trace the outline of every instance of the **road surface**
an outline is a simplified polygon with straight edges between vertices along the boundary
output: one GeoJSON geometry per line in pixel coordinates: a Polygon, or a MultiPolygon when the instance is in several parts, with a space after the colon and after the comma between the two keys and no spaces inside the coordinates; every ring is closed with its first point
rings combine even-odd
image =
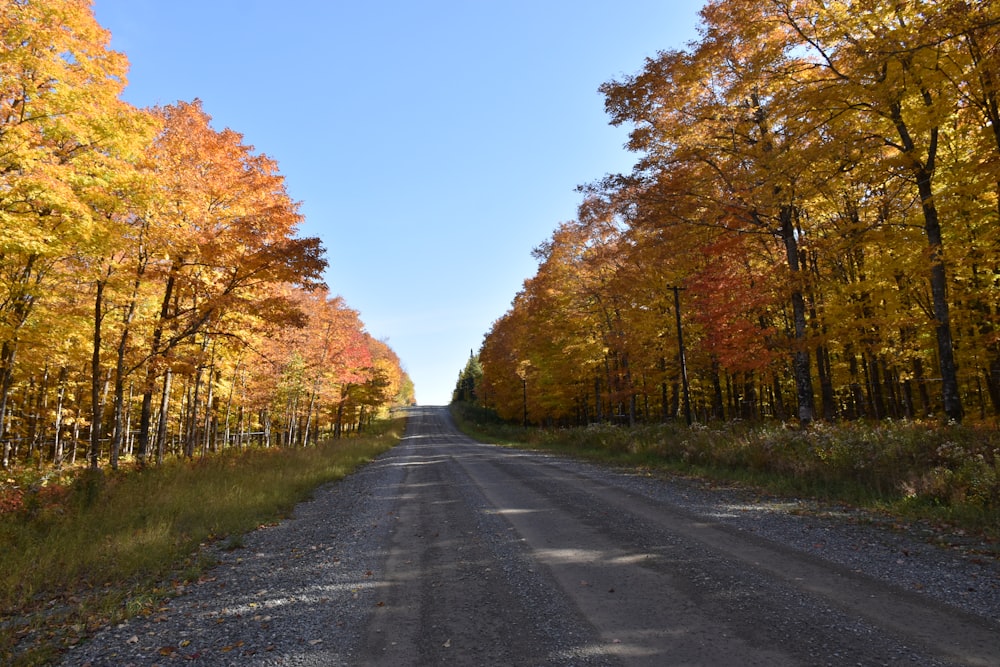
{"type": "Polygon", "coordinates": [[[764,502],[746,493],[614,471],[543,454],[479,444],[457,433],[444,408],[413,408],[401,444],[341,482],[322,488],[288,520],[244,536],[242,549],[213,548],[221,563],[151,615],[112,627],[67,653],[64,664],[98,666],[181,664],[287,666],[524,665],[776,666],[791,665],[1000,665],[1000,568],[995,561],[943,550],[901,534],[805,510],[798,503],[764,502]]]}
{"type": "Polygon", "coordinates": [[[558,661],[658,665],[949,664],[1000,665],[1000,626],[816,557],[651,498],[550,457],[480,445],[457,433],[443,409],[414,409],[405,440],[392,457],[406,471],[398,487],[398,516],[387,547],[386,586],[364,638],[364,664],[541,664],[558,661]]]}

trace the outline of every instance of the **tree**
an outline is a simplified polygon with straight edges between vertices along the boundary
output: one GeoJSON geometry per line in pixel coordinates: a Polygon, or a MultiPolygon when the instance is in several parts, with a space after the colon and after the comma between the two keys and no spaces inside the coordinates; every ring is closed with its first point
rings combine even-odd
{"type": "MultiPolygon", "coordinates": [[[[799,420],[806,425],[814,418],[814,402],[807,331],[805,294],[807,275],[802,269],[801,252],[804,194],[810,186],[803,168],[812,149],[812,120],[797,104],[784,73],[789,67],[787,30],[763,22],[745,23],[742,14],[729,13],[737,3],[714,3],[702,10],[706,23],[703,39],[692,52],[666,52],[647,62],[642,74],[602,86],[613,124],[634,123],[630,147],[645,153],[635,172],[646,181],[644,197],[693,200],[697,205],[680,207],[694,217],[689,224],[713,225],[737,234],[759,234],[778,239],[783,246],[789,278],[788,287],[792,313],[792,350],[799,420]]],[[[662,207],[648,206],[649,210],[662,211],[662,207]]]]}
{"type": "Polygon", "coordinates": [[[775,0],[765,4],[763,20],[778,20],[799,35],[798,47],[809,50],[810,64],[823,73],[819,84],[808,91],[835,115],[848,114],[855,118],[855,140],[894,160],[899,175],[914,184],[921,208],[928,252],[929,273],[945,414],[954,421],[961,421],[963,415],[953,343],[944,249],[944,237],[937,198],[937,172],[947,119],[957,111],[955,93],[949,92],[941,65],[951,48],[947,40],[923,40],[922,30],[933,10],[920,3],[901,3],[870,0],[860,3],[775,0]]]}
{"type": "MultiPolygon", "coordinates": [[[[47,2],[5,2],[0,5],[0,32],[3,44],[0,67],[0,224],[4,229],[0,252],[0,437],[4,437],[7,409],[21,333],[62,263],[97,235],[95,216],[85,197],[90,181],[101,178],[102,162],[133,111],[119,97],[124,87],[127,62],[124,56],[109,49],[110,35],[95,22],[89,3],[82,0],[54,0],[47,2]]],[[[5,438],[3,464],[10,465],[11,442],[5,438]]]]}
{"type": "Polygon", "coordinates": [[[452,398],[452,402],[462,402],[475,403],[479,397],[477,389],[481,384],[483,372],[481,365],[477,357],[470,350],[470,355],[465,367],[461,370],[452,398]]]}
{"type": "Polygon", "coordinates": [[[309,288],[318,287],[325,264],[319,239],[293,236],[300,219],[296,205],[287,195],[275,163],[264,156],[254,155],[238,133],[228,130],[218,132],[210,127],[210,119],[198,101],[160,109],[164,124],[153,153],[161,180],[159,197],[148,213],[161,230],[170,230],[169,252],[158,264],[165,277],[159,316],[150,338],[139,430],[140,457],[149,456],[152,401],[156,380],[170,364],[169,354],[230,311],[258,311],[261,291],[269,285],[287,283],[309,288]]]}

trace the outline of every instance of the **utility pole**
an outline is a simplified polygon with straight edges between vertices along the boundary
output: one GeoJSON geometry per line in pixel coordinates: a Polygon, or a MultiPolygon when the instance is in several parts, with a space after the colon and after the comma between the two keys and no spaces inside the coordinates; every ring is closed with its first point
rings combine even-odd
{"type": "Polygon", "coordinates": [[[683,396],[684,410],[686,422],[688,426],[692,426],[692,416],[690,400],[688,376],[686,365],[686,358],[682,332],[679,291],[684,288],[676,286],[670,286],[669,289],[673,290],[674,298],[677,334],[679,351],[679,362],[681,373],[683,396]]]}
{"type": "Polygon", "coordinates": [[[529,360],[523,360],[518,364],[517,371],[517,376],[522,380],[523,417],[522,422],[523,428],[527,429],[528,425],[527,387],[527,379],[528,373],[531,363],[529,360]]]}
{"type": "Polygon", "coordinates": [[[527,388],[526,375],[522,376],[523,400],[523,428],[527,430],[528,422],[527,399],[527,388]]]}

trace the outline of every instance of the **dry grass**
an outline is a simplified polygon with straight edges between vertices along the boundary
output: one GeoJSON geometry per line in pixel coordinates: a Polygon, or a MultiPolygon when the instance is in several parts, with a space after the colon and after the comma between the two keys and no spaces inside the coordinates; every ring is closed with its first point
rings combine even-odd
{"type": "Polygon", "coordinates": [[[403,430],[403,421],[386,422],[379,433],[306,448],[233,451],[193,461],[175,460],[158,467],[107,472],[78,471],[55,479],[38,477],[30,484],[25,472],[7,484],[5,511],[0,516],[0,552],[4,553],[0,582],[0,664],[49,664],[63,647],[74,644],[94,628],[138,613],[151,613],[176,583],[196,577],[211,563],[199,554],[199,546],[219,538],[237,542],[243,533],[283,517],[318,486],[339,479],[397,443],[403,430]]]}
{"type": "Polygon", "coordinates": [[[630,428],[602,425],[565,429],[528,429],[500,423],[482,411],[459,405],[452,407],[456,422],[469,434],[491,442],[540,448],[609,463],[658,469],[752,485],[779,494],[805,496],[845,503],[911,518],[947,523],[978,533],[990,540],[1000,539],[1000,432],[990,427],[913,422],[857,422],[833,424],[816,423],[807,429],[791,428],[781,423],[722,423],[689,427],[675,423],[639,426],[630,428]]]}

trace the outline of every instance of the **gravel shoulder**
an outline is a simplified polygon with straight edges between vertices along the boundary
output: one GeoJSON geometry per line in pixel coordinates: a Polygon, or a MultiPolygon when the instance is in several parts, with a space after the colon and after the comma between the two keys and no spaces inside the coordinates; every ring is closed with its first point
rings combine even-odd
{"type": "Polygon", "coordinates": [[[220,564],[153,615],[109,628],[66,654],[65,665],[161,665],[191,661],[211,665],[505,664],[752,665],[1000,665],[1000,565],[993,557],[931,545],[909,532],[884,529],[845,509],[758,497],[740,489],[716,488],[690,480],[666,480],[619,472],[547,455],[476,444],[454,431],[444,409],[423,408],[411,412],[407,435],[399,446],[344,480],[321,489],[288,520],[246,535],[241,549],[214,552],[220,564]]]}

